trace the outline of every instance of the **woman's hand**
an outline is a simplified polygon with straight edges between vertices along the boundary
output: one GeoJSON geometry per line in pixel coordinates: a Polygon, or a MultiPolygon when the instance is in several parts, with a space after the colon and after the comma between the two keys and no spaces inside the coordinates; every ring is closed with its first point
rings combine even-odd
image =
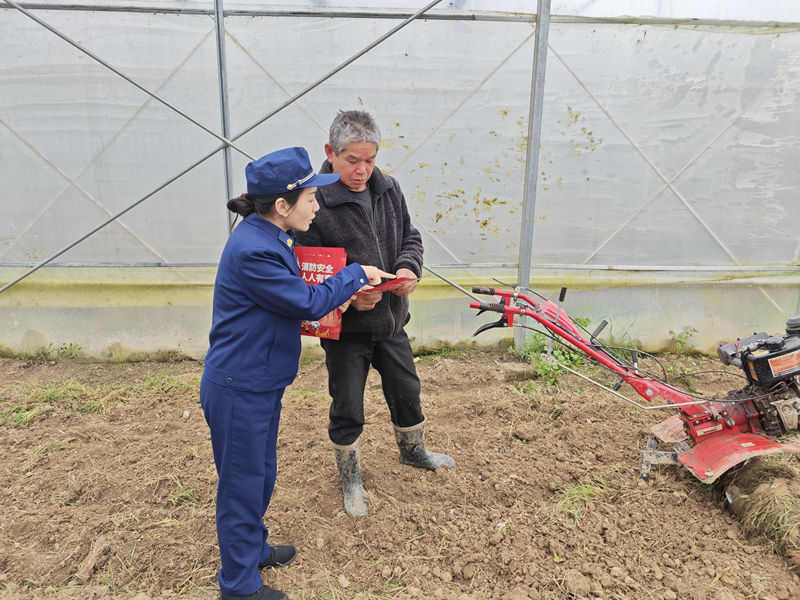
{"type": "Polygon", "coordinates": [[[396,275],[382,271],[376,267],[372,266],[367,266],[361,265],[369,281],[369,285],[378,285],[381,283],[381,279],[392,279],[396,278],[396,275]]]}

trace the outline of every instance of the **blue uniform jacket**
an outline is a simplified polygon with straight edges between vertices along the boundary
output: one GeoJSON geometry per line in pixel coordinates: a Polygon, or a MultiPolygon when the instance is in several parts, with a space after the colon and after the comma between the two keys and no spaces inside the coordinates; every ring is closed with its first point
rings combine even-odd
{"type": "Polygon", "coordinates": [[[320,284],[310,286],[302,279],[294,250],[294,237],[253,212],[232,232],[221,255],[214,288],[212,326],[209,337],[210,347],[205,360],[204,377],[215,383],[237,389],[257,392],[270,391],[288,386],[296,376],[301,348],[300,335],[300,320],[317,320],[343,303],[368,281],[360,265],[354,262],[320,284]]]}

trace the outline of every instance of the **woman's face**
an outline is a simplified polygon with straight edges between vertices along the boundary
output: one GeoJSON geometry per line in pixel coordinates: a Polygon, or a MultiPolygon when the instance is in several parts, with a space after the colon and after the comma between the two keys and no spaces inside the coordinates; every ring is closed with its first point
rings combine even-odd
{"type": "Polygon", "coordinates": [[[297,201],[291,209],[286,218],[287,229],[304,232],[308,230],[319,209],[319,205],[315,197],[317,187],[303,188],[297,201]]]}

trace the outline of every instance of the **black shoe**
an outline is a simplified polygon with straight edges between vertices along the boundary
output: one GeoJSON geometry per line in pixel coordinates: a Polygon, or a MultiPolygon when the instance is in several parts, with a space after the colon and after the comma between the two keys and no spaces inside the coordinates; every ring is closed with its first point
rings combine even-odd
{"type": "Polygon", "coordinates": [[[220,596],[220,600],[288,600],[288,596],[282,592],[263,585],[259,590],[252,594],[245,596],[241,596],[227,595],[223,594],[220,596]]]}
{"type": "Polygon", "coordinates": [[[293,562],[297,555],[295,547],[290,545],[282,545],[278,546],[272,546],[270,555],[267,559],[259,564],[259,569],[270,567],[271,568],[279,568],[287,566],[293,562]]]}

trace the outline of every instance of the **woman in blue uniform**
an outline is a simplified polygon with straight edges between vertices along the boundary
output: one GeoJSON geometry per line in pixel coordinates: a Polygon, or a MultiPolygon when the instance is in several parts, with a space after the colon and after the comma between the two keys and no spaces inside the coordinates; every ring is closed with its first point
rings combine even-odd
{"type": "Polygon", "coordinates": [[[263,585],[259,571],[263,567],[280,567],[289,564],[297,554],[292,546],[271,546],[267,541],[268,531],[262,520],[272,494],[276,477],[276,444],[283,391],[296,377],[300,352],[300,321],[318,319],[349,300],[358,289],[392,276],[374,267],[353,263],[318,285],[308,286],[301,277],[294,249],[293,231],[307,231],[319,207],[315,198],[316,187],[337,182],[339,175],[314,173],[306,149],[295,147],[276,151],[246,165],[247,194],[228,202],[228,208],[245,218],[231,234],[221,255],[215,283],[210,344],[200,388],[201,402],[210,430],[215,464],[218,474],[216,518],[221,564],[218,578],[223,600],[238,598],[277,600],[288,598],[283,593],[263,585]]]}

